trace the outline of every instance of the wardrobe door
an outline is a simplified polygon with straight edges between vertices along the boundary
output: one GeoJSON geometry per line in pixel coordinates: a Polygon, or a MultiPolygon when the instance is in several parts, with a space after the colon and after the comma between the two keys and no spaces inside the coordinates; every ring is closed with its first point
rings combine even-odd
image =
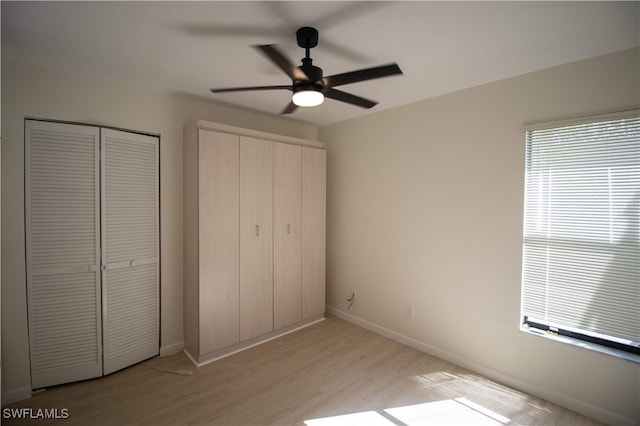
{"type": "Polygon", "coordinates": [[[274,330],[273,329],[273,142],[247,137],[240,137],[240,340],[246,340],[274,330]]]}
{"type": "Polygon", "coordinates": [[[274,158],[274,325],[276,329],[299,322],[302,318],[301,313],[301,213],[301,204],[302,190],[301,186],[302,170],[302,146],[276,143],[274,158]]]}
{"type": "Polygon", "coordinates": [[[204,130],[199,130],[198,184],[199,200],[199,299],[193,309],[199,312],[199,352],[196,356],[208,353],[239,342],[239,265],[240,257],[239,198],[240,194],[239,181],[239,136],[204,130]]]}
{"type": "Polygon", "coordinates": [[[104,375],[159,354],[159,178],[158,169],[159,141],[157,137],[107,129],[103,129],[101,137],[102,165],[102,271],[104,375]]]}
{"type": "Polygon", "coordinates": [[[302,287],[302,319],[325,313],[325,265],[326,249],[325,241],[326,219],[326,151],[324,150],[304,147],[302,154],[302,287]]]}
{"type": "Polygon", "coordinates": [[[37,388],[96,377],[102,375],[101,338],[101,322],[99,228],[99,129],[94,127],[27,120],[25,127],[25,214],[28,310],[32,387],[37,388]]]}

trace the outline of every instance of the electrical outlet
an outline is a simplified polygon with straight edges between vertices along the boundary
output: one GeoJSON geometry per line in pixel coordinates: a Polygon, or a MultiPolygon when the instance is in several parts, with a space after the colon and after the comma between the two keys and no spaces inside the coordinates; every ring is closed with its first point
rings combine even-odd
{"type": "Polygon", "coordinates": [[[414,319],[414,307],[411,305],[406,304],[405,307],[405,317],[409,318],[410,319],[414,319]]]}

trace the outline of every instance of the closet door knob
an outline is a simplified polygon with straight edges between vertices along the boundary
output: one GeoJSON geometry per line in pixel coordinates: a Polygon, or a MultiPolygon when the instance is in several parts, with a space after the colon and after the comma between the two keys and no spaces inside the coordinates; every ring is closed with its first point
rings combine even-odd
{"type": "Polygon", "coordinates": [[[258,236],[259,236],[259,231],[260,233],[259,226],[257,223],[255,226],[255,235],[258,236]]]}
{"type": "Polygon", "coordinates": [[[132,267],[136,265],[136,264],[135,260],[131,260],[129,263],[132,267]]]}
{"type": "Polygon", "coordinates": [[[287,234],[290,234],[291,230],[291,226],[290,223],[287,223],[287,234]]]}

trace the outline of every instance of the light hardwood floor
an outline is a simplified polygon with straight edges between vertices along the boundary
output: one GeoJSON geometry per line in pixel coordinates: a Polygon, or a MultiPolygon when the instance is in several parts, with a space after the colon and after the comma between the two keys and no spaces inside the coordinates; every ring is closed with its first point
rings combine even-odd
{"type": "Polygon", "coordinates": [[[116,425],[140,424],[155,425],[294,425],[325,426],[353,424],[386,425],[446,424],[451,425],[511,424],[534,425],[598,425],[595,421],[553,404],[519,392],[329,315],[326,320],[312,326],[199,368],[194,367],[183,354],[149,360],[147,364],[158,368],[194,371],[193,376],[181,376],[155,370],[139,364],[103,378],[55,387],[34,395],[31,399],[12,404],[7,407],[53,408],[68,409],[69,419],[55,421],[2,419],[3,424],[116,425]],[[348,418],[330,419],[325,418],[351,414],[348,418]],[[341,424],[336,420],[349,420],[341,424]]]}

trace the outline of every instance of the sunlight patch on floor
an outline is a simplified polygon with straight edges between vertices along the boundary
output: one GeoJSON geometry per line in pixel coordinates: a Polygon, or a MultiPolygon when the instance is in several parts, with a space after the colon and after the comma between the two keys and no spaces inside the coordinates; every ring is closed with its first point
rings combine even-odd
{"type": "Polygon", "coordinates": [[[414,405],[388,409],[383,410],[407,426],[426,425],[452,425],[500,426],[509,423],[509,419],[470,401],[465,398],[457,398],[414,405]]]}
{"type": "Polygon", "coordinates": [[[467,425],[484,426],[501,426],[510,423],[509,419],[465,398],[451,399],[385,409],[386,417],[376,411],[372,411],[308,420],[304,422],[307,426],[416,426],[420,425],[449,426],[467,425]]]}
{"type": "Polygon", "coordinates": [[[337,416],[309,420],[305,420],[304,423],[308,426],[395,426],[397,425],[375,411],[369,411],[367,412],[355,413],[337,416]]]}

